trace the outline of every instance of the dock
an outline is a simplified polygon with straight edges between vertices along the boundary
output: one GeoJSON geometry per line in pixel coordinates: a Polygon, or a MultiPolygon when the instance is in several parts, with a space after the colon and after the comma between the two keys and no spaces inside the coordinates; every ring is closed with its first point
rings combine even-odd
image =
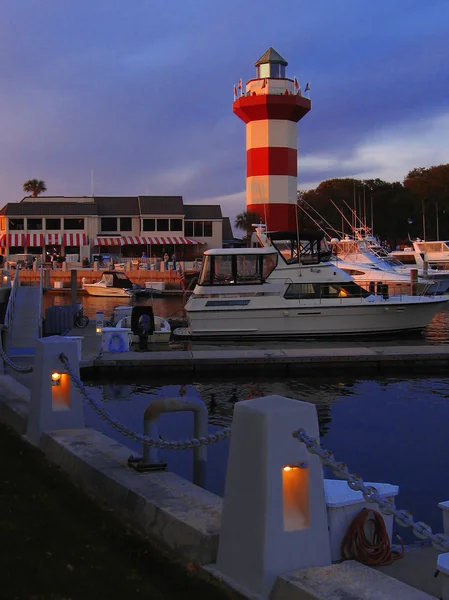
{"type": "Polygon", "coordinates": [[[72,329],[68,335],[83,337],[81,366],[82,372],[111,372],[140,370],[155,373],[179,371],[197,373],[221,373],[224,368],[229,372],[258,374],[307,375],[326,372],[327,376],[341,373],[362,374],[390,373],[409,372],[425,374],[446,372],[449,367],[449,345],[395,345],[383,346],[375,342],[348,347],[322,343],[300,348],[269,348],[266,343],[264,348],[239,349],[235,347],[215,349],[209,347],[201,349],[194,346],[190,349],[181,349],[184,344],[175,341],[168,344],[153,344],[148,351],[133,351],[118,353],[100,352],[101,336],[96,334],[94,324],[90,323],[85,329],[72,329]]]}

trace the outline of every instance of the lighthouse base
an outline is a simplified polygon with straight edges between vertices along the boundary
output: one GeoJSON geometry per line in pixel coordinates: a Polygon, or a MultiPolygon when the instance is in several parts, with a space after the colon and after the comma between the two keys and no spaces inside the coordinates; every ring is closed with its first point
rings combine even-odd
{"type": "Polygon", "coordinates": [[[262,203],[256,204],[247,204],[247,212],[251,212],[257,214],[262,222],[266,225],[267,231],[295,231],[297,228],[297,204],[289,203],[282,204],[278,203],[274,204],[262,203]]]}

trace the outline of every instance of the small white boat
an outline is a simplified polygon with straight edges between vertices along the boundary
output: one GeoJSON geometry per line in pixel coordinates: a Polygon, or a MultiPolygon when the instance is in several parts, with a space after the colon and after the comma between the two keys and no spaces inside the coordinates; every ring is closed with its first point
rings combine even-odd
{"type": "Polygon", "coordinates": [[[124,272],[105,271],[99,281],[94,283],[85,283],[84,281],[82,286],[89,295],[107,297],[132,297],[135,293],[132,282],[128,278],[124,272]]]}
{"type": "MultiPolygon", "coordinates": [[[[154,316],[154,321],[155,329],[152,335],[148,337],[149,342],[156,343],[160,343],[169,342],[171,337],[171,327],[169,322],[165,318],[155,315],[154,316]]],[[[129,329],[131,332],[131,315],[125,316],[120,319],[114,327],[125,329],[129,329]]],[[[138,336],[131,335],[131,342],[138,342],[139,340],[138,336]]]]}

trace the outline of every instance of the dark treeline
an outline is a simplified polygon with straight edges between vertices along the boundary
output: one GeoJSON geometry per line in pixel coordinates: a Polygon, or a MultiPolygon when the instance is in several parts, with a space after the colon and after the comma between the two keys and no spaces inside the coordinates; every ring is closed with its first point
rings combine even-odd
{"type": "MultiPolygon", "coordinates": [[[[298,193],[300,206],[303,205],[326,230],[325,220],[339,232],[351,234],[351,223],[360,228],[360,220],[369,227],[373,226],[373,233],[383,240],[387,240],[392,247],[418,237],[429,240],[449,240],[449,164],[416,169],[409,172],[403,182],[388,182],[377,179],[361,180],[349,178],[324,180],[316,189],[298,193]],[[320,213],[322,219],[308,209],[306,202],[320,213]]],[[[301,209],[300,214],[300,226],[307,228],[315,226],[301,209]]]]}

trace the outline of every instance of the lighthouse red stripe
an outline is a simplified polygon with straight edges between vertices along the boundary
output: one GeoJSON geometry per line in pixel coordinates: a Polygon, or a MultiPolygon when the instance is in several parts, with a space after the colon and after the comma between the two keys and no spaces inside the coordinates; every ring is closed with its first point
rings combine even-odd
{"type": "Polygon", "coordinates": [[[290,148],[268,147],[266,148],[252,148],[247,151],[247,177],[266,175],[276,175],[297,176],[297,150],[290,148]]]}
{"type": "Polygon", "coordinates": [[[297,208],[295,204],[281,204],[259,203],[247,204],[247,211],[249,211],[259,215],[265,223],[269,231],[276,231],[287,230],[294,231],[297,227],[297,217],[296,212],[297,208]]]}

